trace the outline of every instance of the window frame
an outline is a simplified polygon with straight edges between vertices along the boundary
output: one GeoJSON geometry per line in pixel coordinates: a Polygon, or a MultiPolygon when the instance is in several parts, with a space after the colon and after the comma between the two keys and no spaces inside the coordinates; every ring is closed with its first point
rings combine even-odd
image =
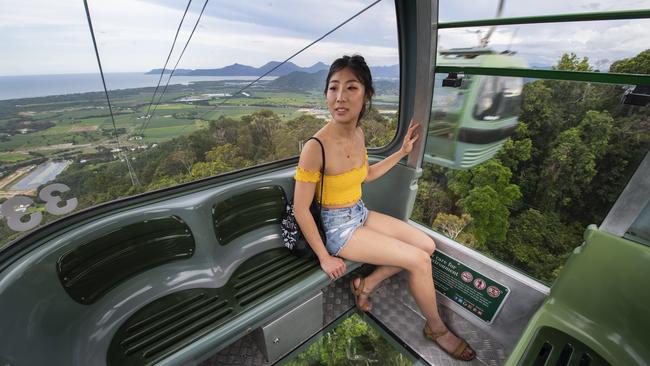
{"type": "MultiPolygon", "coordinates": [[[[219,186],[262,174],[283,169],[298,164],[299,154],[289,157],[231,171],[213,176],[133,195],[123,197],[113,200],[104,202],[72,212],[40,225],[24,233],[15,239],[0,245],[0,272],[17,260],[17,255],[21,252],[25,253],[37,247],[46,241],[72,228],[99,217],[143,205],[174,198],[205,189],[219,186]]],[[[402,43],[404,39],[403,22],[400,23],[403,7],[402,1],[394,0],[395,9],[398,58],[400,73],[398,87],[398,110],[399,116],[395,136],[386,146],[369,148],[369,153],[377,155],[383,155],[400,148],[400,128],[402,128],[403,93],[405,84],[403,77],[404,68],[403,63],[404,58],[402,43]]]]}

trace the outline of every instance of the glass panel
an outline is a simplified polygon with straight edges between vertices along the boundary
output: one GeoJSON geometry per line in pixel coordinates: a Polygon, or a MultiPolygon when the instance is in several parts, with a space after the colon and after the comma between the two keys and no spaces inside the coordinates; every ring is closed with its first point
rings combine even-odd
{"type": "MultiPolygon", "coordinates": [[[[638,10],[648,7],[645,2],[637,0],[621,0],[617,1],[605,0],[580,0],[569,2],[561,0],[548,0],[543,2],[527,1],[503,1],[502,17],[518,17],[565,14],[597,12],[607,12],[633,10],[638,10]]],[[[487,0],[478,2],[471,0],[439,0],[439,14],[440,22],[475,20],[482,19],[492,19],[497,13],[497,9],[502,0],[487,0]]]]}
{"type": "Polygon", "coordinates": [[[650,246],[650,204],[647,204],[643,210],[629,229],[625,236],[627,238],[649,246],[650,246]]]}
{"type": "Polygon", "coordinates": [[[518,116],[521,103],[521,94],[523,86],[523,80],[520,78],[506,77],[486,76],[483,81],[479,93],[476,105],[474,109],[473,116],[476,120],[485,121],[497,121],[518,116]]]}
{"type": "Polygon", "coordinates": [[[369,147],[380,147],[394,138],[399,98],[399,76],[396,16],[393,2],[381,2],[257,82],[242,90],[258,77],[370,4],[372,1],[285,1],[209,3],[200,17],[204,1],[191,3],[171,55],[170,50],[187,3],[163,2],[88,2],[115,120],[111,118],[101,82],[89,32],[83,3],[54,3],[32,0],[16,4],[0,14],[2,53],[0,63],[0,247],[24,233],[71,212],[121,198],[297,155],[302,142],[324,125],[329,117],[323,92],[328,65],[343,54],[362,53],[374,73],[376,94],[371,112],[363,122],[369,147]],[[198,25],[182,58],[178,61],[197,21],[198,25]]]}
{"type": "MultiPolygon", "coordinates": [[[[511,25],[493,27],[474,27],[439,30],[438,52],[453,49],[488,49],[496,53],[513,53],[525,63],[523,64],[496,65],[490,64],[476,65],[476,59],[465,58],[465,65],[470,66],[503,67],[527,67],[535,69],[550,69],[569,70],[574,61],[579,61],[577,71],[598,71],[603,72],[649,74],[650,70],[639,65],[640,59],[647,58],[650,51],[640,54],[647,49],[650,42],[650,34],[644,30],[650,28],[650,20],[645,19],[623,20],[511,25]],[[572,58],[560,63],[556,61],[565,53],[572,58]]],[[[533,6],[539,2],[524,2],[529,6],[533,6]]]]}
{"type": "Polygon", "coordinates": [[[367,316],[361,316],[355,310],[351,310],[317,334],[304,344],[281,360],[277,364],[288,366],[317,365],[359,365],[374,364],[392,366],[425,365],[394,339],[386,333],[383,329],[367,316]]]}
{"type": "MultiPolygon", "coordinates": [[[[601,223],[648,151],[650,144],[650,108],[621,103],[631,89],[627,86],[549,80],[515,79],[502,83],[483,76],[473,75],[458,88],[440,87],[440,80],[449,76],[437,74],[429,128],[434,131],[427,136],[425,161],[412,218],[457,241],[515,267],[545,282],[551,282],[572,250],[582,243],[582,234],[587,225],[601,223]],[[476,111],[484,107],[480,98],[498,94],[493,90],[506,89],[524,83],[520,107],[512,105],[504,109],[520,112],[513,119],[478,119],[476,111]],[[451,127],[443,140],[436,131],[441,122],[451,127]],[[462,109],[452,108],[457,97],[463,95],[462,109]],[[443,145],[450,153],[439,153],[443,145]]],[[[646,230],[647,225],[638,222],[633,227],[638,236],[646,230]]],[[[580,67],[576,59],[572,67],[580,67]]]]}

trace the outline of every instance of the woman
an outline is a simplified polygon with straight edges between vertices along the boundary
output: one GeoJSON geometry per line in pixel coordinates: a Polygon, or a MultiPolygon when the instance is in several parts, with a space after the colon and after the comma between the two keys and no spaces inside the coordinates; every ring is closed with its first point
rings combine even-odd
{"type": "Polygon", "coordinates": [[[454,357],[464,360],[472,360],[476,353],[464,340],[449,332],[438,313],[430,259],[435,249],[435,242],[424,233],[397,219],[377,212],[367,210],[361,199],[361,183],[372,181],[382,176],[400,160],[411,152],[414,143],[419,137],[415,131],[420,125],[412,122],[404,139],[401,149],[382,161],[370,166],[367,161],[364,134],[358,123],[369,108],[374,91],[370,71],[362,56],[356,55],[339,58],[331,66],[327,77],[325,93],[331,120],[314,135],[323,143],[325,151],[325,181],[323,197],[316,197],[323,205],[322,216],[327,242],[323,244],[309,208],[316,191],[320,193],[322,158],[321,148],[317,141],[309,140],[303,147],[295,176],[294,207],[296,219],[307,241],[318,257],[322,268],[332,280],[346,273],[343,258],[358,262],[374,264],[378,267],[366,278],[356,278],[351,284],[357,307],[363,311],[370,311],[369,295],[383,280],[403,270],[408,272],[410,290],[427,320],[424,330],[425,335],[454,357]]]}

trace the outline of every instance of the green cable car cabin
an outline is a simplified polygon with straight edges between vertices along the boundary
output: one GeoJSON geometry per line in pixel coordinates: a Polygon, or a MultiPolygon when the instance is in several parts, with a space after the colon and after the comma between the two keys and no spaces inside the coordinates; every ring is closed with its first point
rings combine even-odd
{"type": "MultiPolygon", "coordinates": [[[[507,138],[514,134],[516,130],[524,78],[474,75],[461,78],[455,72],[435,82],[440,91],[435,95],[432,108],[435,112],[431,117],[427,138],[428,142],[424,161],[447,167],[461,169],[471,168],[493,157],[500,149],[507,138]]],[[[440,50],[436,63],[441,66],[511,68],[526,68],[525,60],[508,53],[498,54],[489,48],[461,49],[440,50]]]]}
{"type": "MultiPolygon", "coordinates": [[[[317,262],[294,257],[283,246],[278,222],[292,194],[300,144],[326,122],[317,117],[322,83],[310,90],[291,83],[305,74],[280,74],[273,80],[261,78],[280,69],[281,63],[242,82],[226,80],[162,86],[163,75],[192,73],[173,66],[174,58],[154,74],[159,86],[65,95],[0,99],[1,152],[0,223],[3,237],[0,249],[0,365],[361,365],[461,365],[420,334],[424,321],[408,291],[407,276],[399,273],[373,292],[371,313],[358,314],[349,291],[348,280],[369,267],[347,261],[348,275],[331,283],[317,262]],[[251,105],[266,109],[277,91],[283,92],[282,106],[252,112],[251,105]],[[83,142],[53,146],[56,132],[83,142]],[[317,106],[307,112],[293,113],[304,106],[317,106]],[[52,180],[35,179],[56,171],[52,180]],[[20,185],[27,178],[38,183],[20,185]],[[177,135],[160,138],[171,130],[177,135]]],[[[552,69],[532,69],[522,56],[490,49],[440,49],[437,40],[449,30],[472,27],[610,22],[648,23],[649,9],[438,22],[442,9],[438,1],[381,1],[359,9],[348,3],[351,15],[371,18],[375,32],[387,27],[395,42],[399,79],[381,78],[381,68],[373,69],[378,92],[374,99],[376,110],[365,122],[371,164],[398,150],[411,118],[421,121],[420,139],[409,156],[379,180],[363,186],[363,200],[370,209],[396,216],[430,235],[438,245],[431,262],[440,310],[448,326],[478,351],[472,365],[650,365],[650,137],[648,88],[650,77],[641,67],[647,51],[613,62],[608,71],[595,72],[588,62],[566,53],[552,69]],[[393,106],[395,114],[381,114],[393,106]]],[[[112,80],[101,68],[103,58],[102,23],[93,16],[102,3],[84,3],[101,79],[112,80]]],[[[199,36],[215,25],[201,15],[212,10],[207,2],[186,7],[187,27],[199,36]]],[[[373,60],[372,49],[361,48],[366,59],[373,60]]],[[[352,21],[346,34],[360,34],[352,21]]],[[[322,35],[341,22],[318,29],[322,35]]]]}

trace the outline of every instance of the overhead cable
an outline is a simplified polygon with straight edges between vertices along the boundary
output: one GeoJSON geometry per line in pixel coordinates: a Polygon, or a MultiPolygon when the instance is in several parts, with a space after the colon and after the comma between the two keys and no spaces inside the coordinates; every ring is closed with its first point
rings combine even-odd
{"type": "MultiPolygon", "coordinates": [[[[166,60],[162,69],[160,75],[159,79],[146,112],[145,117],[145,121],[147,121],[150,112],[156,96],[159,87],[163,77],[165,70],[166,72],[167,65],[171,56],[180,31],[182,25],[185,17],[191,4],[192,0],[189,0],[187,6],[180,22],[177,29],[173,42],[166,60]]],[[[143,132],[144,122],[140,129],[140,133],[143,132]]]]}
{"type": "Polygon", "coordinates": [[[165,93],[172,77],[183,56],[184,53],[187,48],[192,37],[198,25],[206,7],[209,1],[210,0],[206,0],[194,26],[179,57],[174,67],[169,74],[167,81],[153,109],[149,115],[142,128],[141,133],[144,134],[144,132],[148,126],[149,122],[153,116],[165,93]]]}
{"type": "Polygon", "coordinates": [[[222,105],[229,99],[239,94],[275,70],[309,48],[323,39],[346,24],[374,6],[383,0],[377,0],[372,3],[358,12],[323,35],[300,50],[296,52],[292,55],[256,79],[242,88],[234,94],[230,96],[223,99],[221,103],[218,104],[214,107],[215,109],[222,105]]]}
{"type": "Polygon", "coordinates": [[[128,157],[127,152],[123,150],[120,144],[118,130],[117,132],[116,124],[109,96],[106,85],[103,71],[95,37],[90,14],[88,5],[87,0],[84,0],[84,4],[88,23],[98,64],[105,94],[107,101],[110,114],[114,130],[114,132],[118,148],[122,153],[126,162],[129,173],[131,180],[133,186],[140,184],[128,157]]]}

